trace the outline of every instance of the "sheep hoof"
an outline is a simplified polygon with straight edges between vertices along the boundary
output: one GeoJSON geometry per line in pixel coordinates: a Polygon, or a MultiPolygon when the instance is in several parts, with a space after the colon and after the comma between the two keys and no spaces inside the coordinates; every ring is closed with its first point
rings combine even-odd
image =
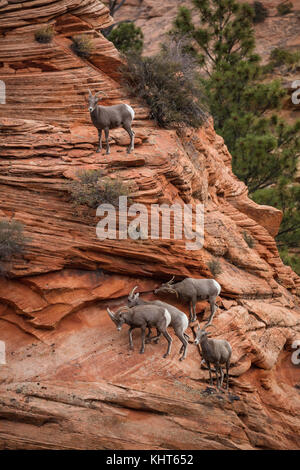
{"type": "Polygon", "coordinates": [[[101,149],[97,149],[96,152],[97,153],[101,153],[101,149]]]}
{"type": "Polygon", "coordinates": [[[184,357],[180,357],[179,361],[183,361],[185,358],[184,357]]]}
{"type": "Polygon", "coordinates": [[[139,352],[140,354],[144,354],[144,350],[140,350],[139,352]]]}

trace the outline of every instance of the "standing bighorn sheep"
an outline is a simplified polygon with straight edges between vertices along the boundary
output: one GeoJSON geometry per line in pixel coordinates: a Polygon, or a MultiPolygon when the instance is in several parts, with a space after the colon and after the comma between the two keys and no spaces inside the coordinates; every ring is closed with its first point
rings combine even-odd
{"type": "MultiPolygon", "coordinates": [[[[205,325],[203,329],[198,328],[196,335],[195,344],[200,344],[203,358],[205,361],[209,369],[210,385],[213,385],[213,382],[210,364],[212,363],[215,367],[215,371],[217,382],[217,388],[219,389],[223,386],[224,373],[222,368],[222,364],[226,364],[226,371],[227,381],[226,388],[228,391],[229,379],[229,374],[230,360],[232,352],[232,349],[228,341],[221,339],[208,339],[207,331],[205,331],[208,325],[205,325]],[[221,383],[219,380],[218,371],[220,373],[221,383]]],[[[209,325],[212,327],[213,325],[209,325]]]]}
{"type": "Polygon", "coordinates": [[[102,132],[104,129],[106,141],[106,154],[110,154],[109,137],[109,129],[114,129],[119,127],[123,127],[126,130],[130,137],[130,144],[127,150],[127,153],[131,153],[134,148],[134,133],[131,127],[132,121],[134,118],[134,111],[131,106],[124,104],[120,104],[109,106],[101,106],[97,104],[99,99],[98,95],[103,92],[99,91],[93,96],[89,89],[89,95],[88,99],[89,103],[89,109],[91,118],[93,125],[98,129],[99,143],[97,153],[101,151],[102,147],[102,132]]]}
{"type": "MultiPolygon", "coordinates": [[[[171,305],[164,302],[158,300],[152,301],[146,301],[139,298],[139,293],[134,293],[139,286],[135,286],[129,294],[128,297],[128,305],[131,307],[138,305],[156,305],[167,309],[171,317],[170,325],[173,329],[176,335],[180,340],[182,342],[182,346],[180,350],[180,354],[183,353],[179,360],[182,361],[186,356],[187,348],[189,337],[185,332],[188,327],[188,320],[186,315],[181,311],[177,308],[171,305]]],[[[161,332],[157,331],[157,336],[152,338],[150,337],[151,333],[151,329],[150,328],[147,337],[150,340],[158,341],[161,334],[161,332]]]]}
{"type": "Polygon", "coordinates": [[[120,331],[124,322],[130,326],[128,333],[129,333],[129,339],[130,349],[133,349],[132,330],[136,328],[141,328],[142,336],[142,341],[140,353],[144,353],[145,343],[145,332],[147,327],[155,327],[158,331],[164,335],[168,342],[168,348],[166,354],[162,357],[165,357],[169,355],[171,347],[172,339],[167,330],[171,320],[170,314],[166,308],[155,305],[138,305],[132,308],[125,306],[121,307],[116,313],[112,312],[108,307],[107,309],[109,316],[116,325],[118,331],[120,331]]]}
{"type": "Polygon", "coordinates": [[[171,280],[166,283],[164,283],[158,288],[154,290],[154,294],[165,293],[174,293],[176,296],[189,304],[190,322],[196,321],[196,312],[195,310],[197,301],[208,299],[210,304],[211,312],[207,325],[210,325],[217,307],[215,302],[217,297],[221,291],[221,287],[218,282],[213,279],[201,279],[187,278],[173,285],[174,275],[171,280]]]}

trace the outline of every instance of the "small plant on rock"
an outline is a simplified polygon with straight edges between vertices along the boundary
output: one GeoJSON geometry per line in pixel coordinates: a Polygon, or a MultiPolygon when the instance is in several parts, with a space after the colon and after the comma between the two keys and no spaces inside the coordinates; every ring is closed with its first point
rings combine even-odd
{"type": "Polygon", "coordinates": [[[50,43],[52,40],[54,36],[55,32],[55,30],[52,25],[48,25],[43,27],[42,27],[35,32],[35,40],[40,43],[50,43]]]}
{"type": "Polygon", "coordinates": [[[280,16],[283,16],[292,12],[293,8],[293,3],[289,1],[283,1],[285,2],[281,2],[277,7],[277,11],[280,16]]]}
{"type": "Polygon", "coordinates": [[[216,258],[212,258],[208,263],[208,267],[211,273],[215,278],[217,275],[222,273],[222,270],[220,262],[216,258]]]}
{"type": "Polygon", "coordinates": [[[70,193],[72,202],[76,206],[83,205],[94,209],[103,203],[108,203],[117,206],[119,201],[119,196],[129,196],[130,187],[119,178],[114,179],[103,175],[101,170],[87,170],[78,174],[78,180],[68,183],[68,192],[70,193]]]}
{"type": "Polygon", "coordinates": [[[24,252],[26,243],[30,240],[24,236],[24,227],[22,223],[16,220],[1,219],[0,222],[0,275],[7,275],[9,272],[13,258],[20,254],[24,252]]]}
{"type": "Polygon", "coordinates": [[[249,248],[253,248],[255,244],[255,242],[253,238],[252,238],[250,234],[249,234],[245,231],[243,231],[243,237],[249,248]]]}
{"type": "Polygon", "coordinates": [[[264,6],[262,2],[258,1],[255,1],[253,4],[254,13],[253,22],[257,24],[258,23],[264,22],[265,20],[268,16],[268,9],[264,6]]]}
{"type": "Polygon", "coordinates": [[[82,35],[77,35],[73,37],[72,38],[73,43],[72,43],[71,47],[74,52],[80,57],[87,58],[89,57],[94,47],[92,42],[89,36],[84,34],[80,34],[82,35]]]}

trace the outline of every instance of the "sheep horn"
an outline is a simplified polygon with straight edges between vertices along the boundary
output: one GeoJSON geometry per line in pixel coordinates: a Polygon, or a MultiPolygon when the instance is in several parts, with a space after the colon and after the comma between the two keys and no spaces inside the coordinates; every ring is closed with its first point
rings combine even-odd
{"type": "Polygon", "coordinates": [[[138,289],[138,286],[136,286],[130,291],[132,292],[130,292],[128,297],[131,299],[133,298],[134,294],[136,289],[138,289]]]}
{"type": "Polygon", "coordinates": [[[107,311],[111,319],[115,322],[116,320],[116,318],[113,312],[108,308],[107,307],[107,311]]]}
{"type": "Polygon", "coordinates": [[[167,282],[167,284],[171,284],[175,278],[175,276],[173,276],[170,281],[167,282]]]}
{"type": "Polygon", "coordinates": [[[89,95],[92,96],[92,93],[90,89],[88,89],[89,95]]]}

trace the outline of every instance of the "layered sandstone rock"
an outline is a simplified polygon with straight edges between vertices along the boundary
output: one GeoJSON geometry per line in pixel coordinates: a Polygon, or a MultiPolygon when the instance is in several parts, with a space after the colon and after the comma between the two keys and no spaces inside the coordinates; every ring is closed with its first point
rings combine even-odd
{"type": "MultiPolygon", "coordinates": [[[[217,136],[210,120],[198,131],[184,130],[179,137],[174,130],[161,130],[149,118],[149,110],[125,93],[118,68],[122,60],[112,45],[101,36],[100,29],[110,23],[108,11],[99,0],[40,1],[20,3],[5,1],[0,4],[1,19],[0,78],[7,85],[6,105],[0,105],[0,168],[1,218],[14,217],[24,223],[29,241],[25,254],[13,264],[11,279],[0,278],[0,340],[6,343],[6,365],[0,365],[1,417],[0,448],[179,449],[224,449],[299,448],[299,368],[291,362],[293,341],[300,336],[299,277],[281,262],[274,240],[282,215],[274,208],[257,205],[248,199],[246,187],[231,172],[231,157],[221,137],[217,136]],[[164,338],[157,344],[147,344],[144,356],[138,353],[139,333],[134,334],[135,351],[129,351],[126,327],[119,334],[106,313],[106,307],[116,308],[124,303],[131,288],[137,284],[146,298],[153,298],[153,288],[170,276],[212,277],[207,264],[214,258],[219,259],[222,271],[217,278],[223,289],[215,319],[215,336],[227,338],[233,346],[230,394],[220,394],[207,389],[208,371],[200,367],[201,358],[197,346],[189,345],[187,360],[178,362],[180,342],[175,336],[170,358],[161,359],[166,346],[164,338]],[[77,213],[70,202],[66,185],[80,169],[97,169],[112,177],[118,176],[132,185],[132,201],[143,203],[150,210],[150,204],[205,204],[205,247],[194,251],[186,250],[185,240],[98,240],[95,228],[99,220],[93,211],[77,213]],[[95,154],[97,132],[90,124],[86,100],[87,88],[104,91],[108,95],[103,104],[129,102],[135,109],[136,150],[130,155],[126,155],[127,135],[120,129],[111,132],[111,156],[95,154]],[[89,60],[80,59],[70,50],[71,36],[79,31],[90,34],[96,46],[89,60]],[[54,24],[57,32],[51,44],[41,45],[34,41],[34,32],[40,24],[54,24]],[[253,249],[246,244],[244,231],[254,239],[253,249]]],[[[200,321],[208,315],[207,302],[199,302],[197,309],[200,321]]],[[[187,307],[170,297],[169,301],[187,311],[187,307]]]]}

